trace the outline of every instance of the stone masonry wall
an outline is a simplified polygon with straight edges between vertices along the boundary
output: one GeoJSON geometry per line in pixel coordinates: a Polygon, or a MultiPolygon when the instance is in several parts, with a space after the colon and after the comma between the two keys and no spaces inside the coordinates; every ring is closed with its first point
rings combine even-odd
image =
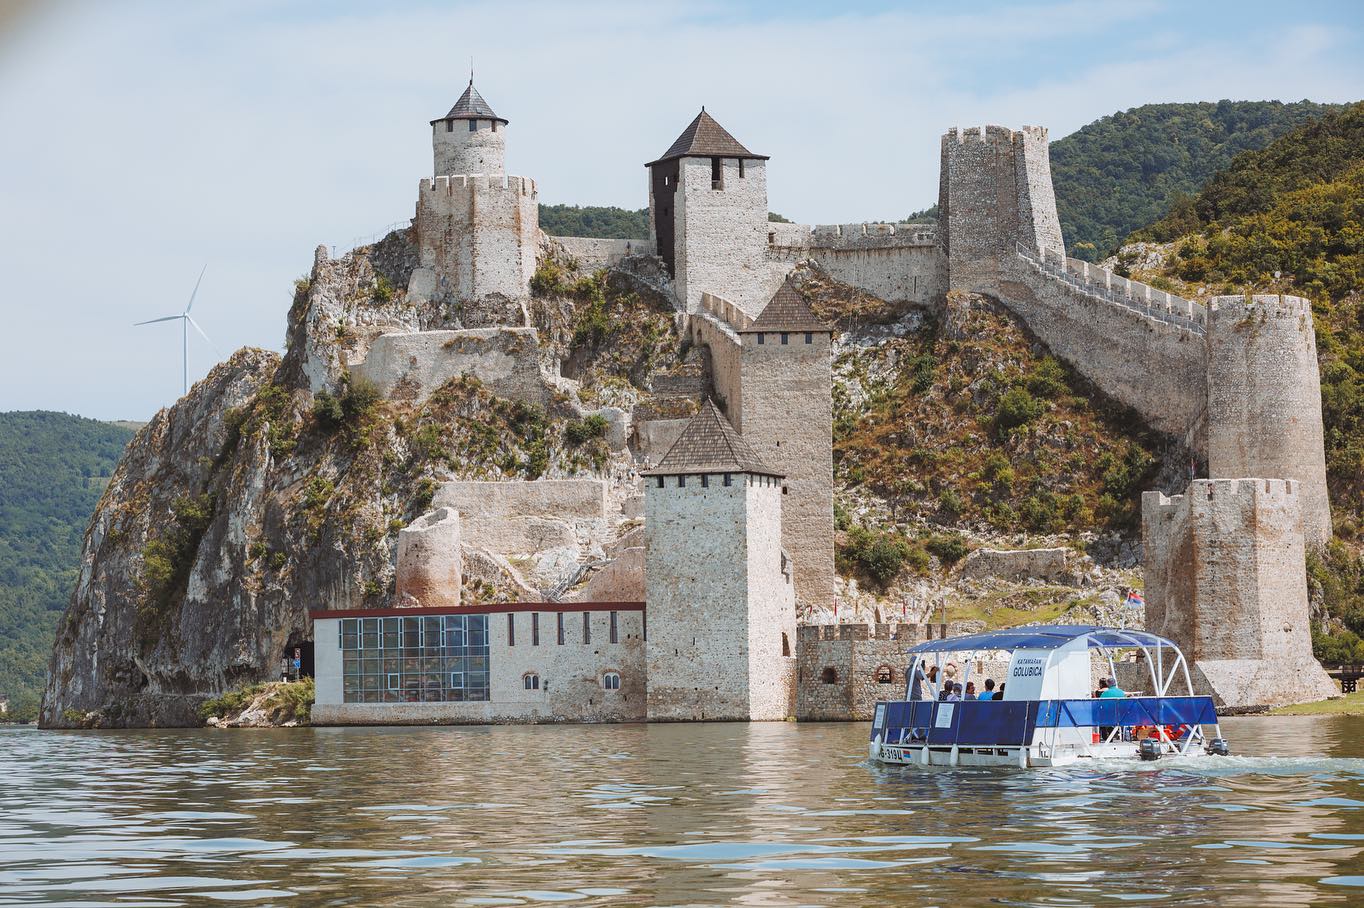
{"type": "Polygon", "coordinates": [[[469,121],[460,120],[442,121],[432,123],[434,176],[482,174],[501,176],[504,172],[506,125],[499,122],[494,129],[492,120],[476,120],[477,130],[469,131],[469,121]]]}
{"type": "Polygon", "coordinates": [[[796,599],[791,572],[783,550],[786,499],[776,487],[763,481],[746,486],[748,518],[748,531],[746,540],[749,599],[746,620],[747,642],[749,719],[780,721],[792,715],[793,691],[791,687],[795,671],[797,622],[796,599]]]}
{"type": "Polygon", "coordinates": [[[865,290],[885,300],[932,303],[947,290],[947,263],[936,242],[936,226],[931,224],[881,224],[873,223],[808,227],[804,225],[768,224],[769,256],[775,261],[795,263],[810,258],[837,280],[865,290]]]}
{"type": "Polygon", "coordinates": [[[477,301],[494,293],[513,300],[525,298],[535,269],[538,244],[538,194],[534,180],[524,177],[475,174],[437,177],[421,180],[415,220],[421,263],[427,274],[413,274],[413,283],[417,286],[434,274],[436,292],[443,291],[456,301],[477,301]]]}
{"type": "MultiPolygon", "coordinates": [[[[645,477],[645,582],[651,622],[647,651],[649,719],[654,720],[749,719],[755,706],[750,697],[750,683],[756,680],[760,686],[759,710],[767,710],[769,697],[762,689],[765,680],[750,678],[750,637],[755,619],[770,616],[770,607],[753,599],[770,591],[751,587],[748,561],[751,532],[778,535],[771,521],[780,508],[780,487],[772,477],[733,474],[733,485],[724,487],[721,476],[712,476],[704,487],[699,476],[677,477],[645,477]]],[[[779,628],[763,628],[769,635],[779,628]]]]}
{"type": "Polygon", "coordinates": [[[401,604],[428,607],[455,606],[460,604],[461,566],[460,514],[448,508],[439,508],[421,516],[410,525],[400,530],[397,544],[395,598],[401,604]]]}
{"type": "Polygon", "coordinates": [[[965,633],[964,629],[953,623],[945,625],[895,624],[806,625],[799,628],[797,699],[796,715],[800,721],[869,721],[878,701],[904,699],[906,691],[907,650],[919,642],[965,633]],[[890,669],[890,683],[880,683],[881,669],[890,669]]]}
{"type": "Polygon", "coordinates": [[[1016,176],[1019,242],[1033,249],[1065,255],[1065,248],[1058,216],[1049,161],[1049,142],[1047,128],[1025,125],[1013,138],[1016,176]]]}
{"type": "Polygon", "coordinates": [[[463,375],[476,376],[496,396],[543,405],[552,397],[553,377],[543,372],[537,334],[534,328],[484,328],[453,331],[396,332],[381,335],[372,342],[363,361],[351,364],[351,371],[370,380],[390,399],[423,400],[450,379],[463,375]]]}
{"type": "Polygon", "coordinates": [[[555,236],[552,239],[563,247],[566,252],[574,258],[582,269],[592,271],[617,265],[626,258],[637,255],[656,255],[656,243],[652,240],[630,239],[617,239],[555,236]]]}
{"type": "Polygon", "coordinates": [[[1332,528],[1326,479],[1319,371],[1310,303],[1298,297],[1262,295],[1248,302],[1244,297],[1217,297],[1210,303],[1208,319],[1208,370],[1207,453],[1211,477],[1261,476],[1296,480],[1301,483],[1300,497],[1308,545],[1323,545],[1331,538],[1332,528]]]}
{"type": "Polygon", "coordinates": [[[678,190],[675,195],[675,285],[679,301],[688,313],[697,311],[703,291],[727,298],[755,317],[775,293],[790,266],[782,263],[770,263],[767,254],[767,197],[764,161],[744,160],[744,177],[740,179],[738,159],[722,159],[723,189],[712,188],[710,158],[683,158],[680,163],[678,190]]]}
{"type": "Polygon", "coordinates": [[[1175,639],[1193,666],[1196,685],[1230,707],[1274,705],[1326,697],[1336,689],[1312,657],[1300,486],[1291,480],[1263,479],[1194,480],[1185,494],[1171,498],[1154,491],[1143,495],[1143,538],[1146,554],[1147,628],[1175,639]]]}

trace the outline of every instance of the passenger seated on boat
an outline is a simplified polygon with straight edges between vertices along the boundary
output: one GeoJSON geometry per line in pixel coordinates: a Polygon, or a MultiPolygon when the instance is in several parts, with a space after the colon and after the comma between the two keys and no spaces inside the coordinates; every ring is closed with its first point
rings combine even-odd
{"type": "Polygon", "coordinates": [[[987,678],[984,683],[984,691],[977,696],[977,700],[990,700],[994,698],[994,693],[995,683],[993,679],[987,678]]]}
{"type": "Polygon", "coordinates": [[[974,700],[978,699],[976,692],[974,681],[968,681],[965,686],[965,690],[962,699],[967,700],[974,700]]]}
{"type": "Polygon", "coordinates": [[[944,686],[944,700],[950,702],[957,702],[962,700],[962,685],[958,682],[947,682],[944,686]]]}
{"type": "Polygon", "coordinates": [[[993,699],[998,700],[1004,700],[1004,694],[1007,682],[1005,682],[1000,684],[998,689],[995,693],[993,699]]]}
{"type": "Polygon", "coordinates": [[[1100,694],[1100,698],[1122,698],[1126,696],[1126,692],[1118,686],[1115,678],[1109,677],[1105,687],[1100,694]]]}
{"type": "Polygon", "coordinates": [[[1108,686],[1108,678],[1100,678],[1098,682],[1098,688],[1092,693],[1092,698],[1100,698],[1104,696],[1108,686]]]}

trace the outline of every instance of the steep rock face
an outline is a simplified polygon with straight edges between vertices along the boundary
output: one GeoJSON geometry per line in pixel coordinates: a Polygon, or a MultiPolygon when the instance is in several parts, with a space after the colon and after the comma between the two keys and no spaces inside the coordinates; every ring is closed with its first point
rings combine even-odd
{"type": "Polygon", "coordinates": [[[240,436],[228,425],[228,414],[254,397],[279,365],[275,353],[244,349],[216,368],[174,407],[162,411],[130,442],[87,531],[81,568],[71,603],[59,626],[41,718],[46,726],[83,724],[87,714],[103,710],[106,724],[181,724],[192,705],[182,699],[210,683],[220,687],[250,665],[262,643],[258,627],[243,633],[257,603],[227,605],[231,598],[250,597],[232,568],[230,547],[240,539],[245,523],[262,508],[262,476],[269,455],[258,448],[235,449],[240,436]],[[142,558],[145,547],[173,524],[176,499],[213,495],[220,503],[202,536],[219,544],[203,545],[188,572],[183,610],[166,616],[144,606],[142,558]]]}

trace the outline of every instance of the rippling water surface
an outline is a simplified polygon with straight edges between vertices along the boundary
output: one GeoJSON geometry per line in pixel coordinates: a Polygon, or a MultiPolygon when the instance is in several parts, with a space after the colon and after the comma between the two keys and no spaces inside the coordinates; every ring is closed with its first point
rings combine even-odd
{"type": "Polygon", "coordinates": [[[1364,719],[1243,717],[1222,726],[1240,755],[1220,760],[1042,770],[879,768],[865,763],[866,724],[732,724],[647,726],[46,732],[28,728],[0,729],[0,905],[377,904],[507,905],[565,901],[607,904],[884,905],[1364,904],[1364,719]]]}

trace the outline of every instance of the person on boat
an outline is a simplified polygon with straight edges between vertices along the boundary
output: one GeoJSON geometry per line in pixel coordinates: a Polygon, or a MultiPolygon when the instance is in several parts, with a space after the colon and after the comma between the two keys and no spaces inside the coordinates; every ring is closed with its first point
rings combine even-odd
{"type": "Polygon", "coordinates": [[[1115,678],[1111,677],[1106,680],[1106,684],[1102,681],[1103,688],[1100,694],[1100,698],[1122,698],[1126,696],[1126,692],[1118,686],[1115,678]]]}
{"type": "Polygon", "coordinates": [[[944,699],[949,702],[958,702],[962,700],[962,694],[963,690],[962,685],[958,682],[951,682],[945,685],[945,689],[947,693],[944,699]]]}
{"type": "Polygon", "coordinates": [[[923,686],[928,677],[925,675],[922,662],[918,662],[915,666],[912,679],[909,699],[913,701],[923,700],[923,686]]]}
{"type": "Polygon", "coordinates": [[[993,679],[987,678],[984,683],[984,691],[977,696],[977,700],[989,700],[994,699],[994,693],[995,683],[993,679]]]}
{"type": "Polygon", "coordinates": [[[998,700],[1004,700],[1004,694],[1007,682],[999,684],[998,690],[995,693],[993,699],[998,700]]]}
{"type": "Polygon", "coordinates": [[[1098,688],[1092,693],[1092,698],[1100,698],[1104,696],[1108,686],[1108,678],[1100,678],[1098,682],[1098,688]]]}
{"type": "Polygon", "coordinates": [[[968,681],[965,686],[965,688],[962,699],[966,700],[974,700],[978,699],[974,681],[968,681]]]}

